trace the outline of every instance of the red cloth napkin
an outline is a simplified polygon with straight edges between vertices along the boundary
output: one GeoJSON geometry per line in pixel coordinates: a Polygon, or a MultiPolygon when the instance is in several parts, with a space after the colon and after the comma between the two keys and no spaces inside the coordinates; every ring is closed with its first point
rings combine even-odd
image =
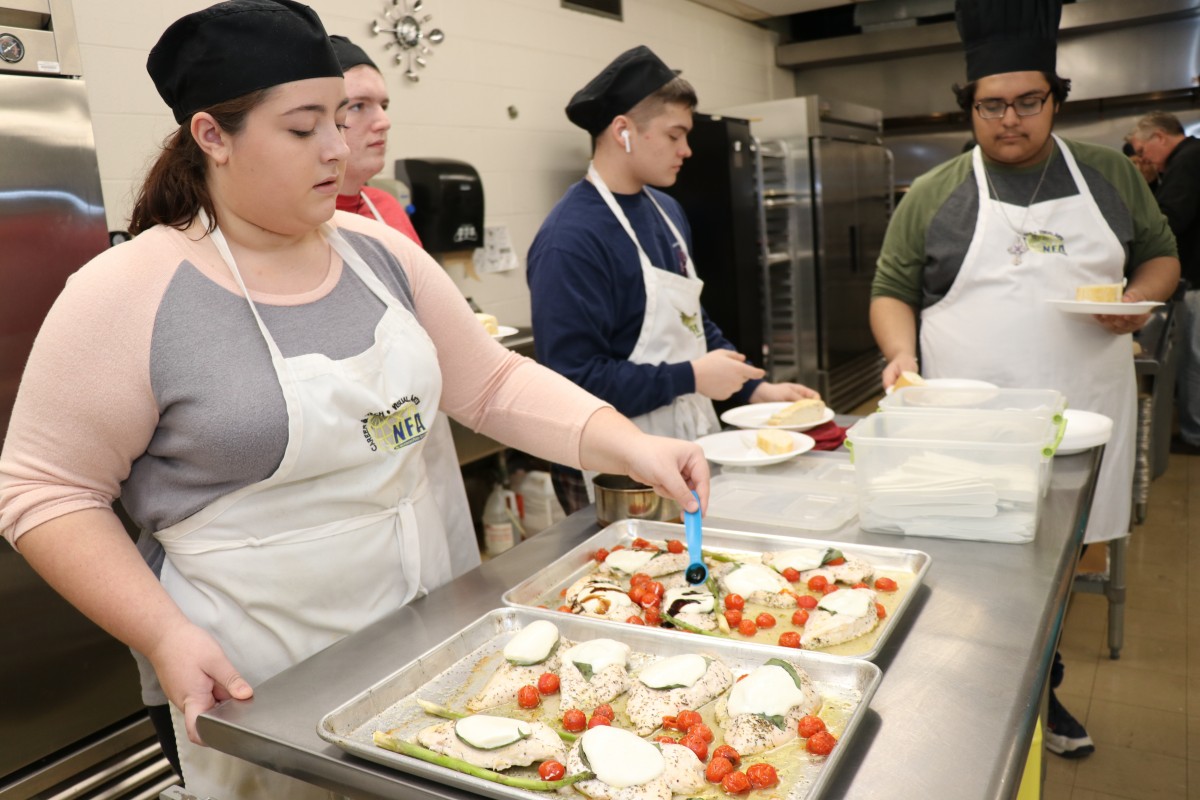
{"type": "Polygon", "coordinates": [[[833,420],[803,432],[815,440],[814,450],[823,451],[832,451],[838,449],[845,441],[847,428],[838,426],[833,420]]]}

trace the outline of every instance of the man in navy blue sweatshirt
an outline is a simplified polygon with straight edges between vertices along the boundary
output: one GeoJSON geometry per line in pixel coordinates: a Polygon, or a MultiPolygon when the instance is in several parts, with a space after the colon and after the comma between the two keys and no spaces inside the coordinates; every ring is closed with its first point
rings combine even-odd
{"type": "MultiPolygon", "coordinates": [[[[684,160],[692,154],[686,142],[697,100],[694,90],[643,45],[623,53],[574,96],[565,110],[570,121],[592,134],[595,153],[586,178],[571,186],[545,220],[528,254],[527,269],[537,359],[613,405],[646,432],[690,440],[720,429],[712,401],[733,397],[750,402],[790,401],[818,394],[800,384],[763,382],[764,372],[747,361],[708,318],[700,304],[701,282],[690,257],[690,227],[676,200],[649,187],[673,185],[684,160]]],[[[587,504],[589,487],[579,472],[557,465],[552,470],[556,493],[568,514],[587,504]]]]}

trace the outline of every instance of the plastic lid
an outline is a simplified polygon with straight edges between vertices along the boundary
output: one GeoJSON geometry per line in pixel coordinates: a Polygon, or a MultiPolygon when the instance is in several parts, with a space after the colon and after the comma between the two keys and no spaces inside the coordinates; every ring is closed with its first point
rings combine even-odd
{"type": "Polygon", "coordinates": [[[779,477],[756,474],[726,473],[712,478],[707,517],[756,522],[777,526],[816,531],[837,530],[856,516],[857,506],[854,486],[846,484],[799,482],[793,478],[779,477]]]}
{"type": "Polygon", "coordinates": [[[1067,422],[1065,431],[1056,451],[1056,455],[1068,455],[1078,453],[1088,449],[1106,444],[1111,436],[1113,424],[1112,419],[1102,414],[1074,409],[1069,409],[1064,412],[1067,422]]]}

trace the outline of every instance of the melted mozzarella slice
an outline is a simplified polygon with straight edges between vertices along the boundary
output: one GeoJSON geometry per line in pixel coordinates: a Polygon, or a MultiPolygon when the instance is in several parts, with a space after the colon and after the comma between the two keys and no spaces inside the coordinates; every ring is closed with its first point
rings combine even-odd
{"type": "Polygon", "coordinates": [[[674,607],[675,603],[680,600],[687,600],[686,604],[679,610],[691,613],[710,613],[714,611],[715,599],[711,593],[705,589],[690,587],[676,587],[666,591],[662,604],[662,608],[668,610],[674,607]]]}
{"type": "Polygon", "coordinates": [[[660,776],[665,770],[665,760],[658,748],[629,731],[609,726],[599,726],[588,730],[581,736],[580,745],[590,767],[601,782],[618,789],[644,784],[660,776]]]}
{"type": "Polygon", "coordinates": [[[788,710],[804,701],[805,696],[787,671],[781,667],[773,665],[764,665],[753,671],[743,679],[735,683],[728,701],[728,710],[731,716],[742,714],[764,714],[768,716],[782,716],[787,714],[788,710]]]}
{"type": "Polygon", "coordinates": [[[772,566],[779,571],[788,568],[792,568],[799,572],[819,568],[822,564],[826,553],[826,549],[798,548],[776,552],[772,554],[772,566]]]}
{"type": "Polygon", "coordinates": [[[658,660],[641,670],[637,677],[647,687],[655,689],[680,686],[691,687],[705,674],[708,668],[708,663],[702,656],[695,654],[684,654],[658,660]]]}
{"type": "Polygon", "coordinates": [[[762,565],[753,563],[743,565],[732,571],[725,576],[725,581],[729,591],[747,597],[753,592],[758,591],[773,593],[788,589],[789,585],[779,574],[772,569],[762,565]]]}
{"type": "Polygon", "coordinates": [[[605,560],[605,564],[612,568],[628,574],[632,574],[643,568],[659,551],[639,550],[619,550],[610,553],[605,560]]]}
{"type": "Polygon", "coordinates": [[[843,617],[860,618],[867,615],[875,594],[869,589],[843,589],[823,596],[816,607],[843,617]]]}
{"type": "Polygon", "coordinates": [[[577,664],[582,663],[590,665],[594,674],[611,665],[618,664],[624,667],[627,663],[631,649],[629,645],[609,639],[595,639],[571,647],[561,655],[563,661],[577,664]]]}
{"type": "Polygon", "coordinates": [[[548,657],[559,640],[559,631],[553,623],[546,620],[536,620],[521,630],[504,646],[503,655],[509,662],[519,665],[530,665],[540,663],[548,657]]]}
{"type": "Polygon", "coordinates": [[[474,748],[486,750],[496,749],[516,742],[531,735],[533,730],[529,723],[514,719],[485,715],[473,715],[456,720],[454,726],[455,734],[464,742],[474,748]]]}

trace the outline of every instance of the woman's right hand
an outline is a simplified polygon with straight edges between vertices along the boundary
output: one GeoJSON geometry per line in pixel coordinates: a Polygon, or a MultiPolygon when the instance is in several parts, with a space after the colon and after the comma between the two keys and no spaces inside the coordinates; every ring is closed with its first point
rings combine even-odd
{"type": "Polygon", "coordinates": [[[889,362],[883,371],[882,376],[882,383],[885,389],[890,388],[899,378],[902,372],[907,371],[919,373],[919,366],[916,358],[910,355],[901,355],[889,362]]]}
{"type": "Polygon", "coordinates": [[[175,627],[165,634],[151,653],[147,652],[169,701],[183,713],[188,738],[194,743],[203,745],[196,726],[197,717],[227,699],[247,700],[253,696],[253,690],[228,659],[218,642],[208,633],[192,623],[185,623],[175,627]]]}

